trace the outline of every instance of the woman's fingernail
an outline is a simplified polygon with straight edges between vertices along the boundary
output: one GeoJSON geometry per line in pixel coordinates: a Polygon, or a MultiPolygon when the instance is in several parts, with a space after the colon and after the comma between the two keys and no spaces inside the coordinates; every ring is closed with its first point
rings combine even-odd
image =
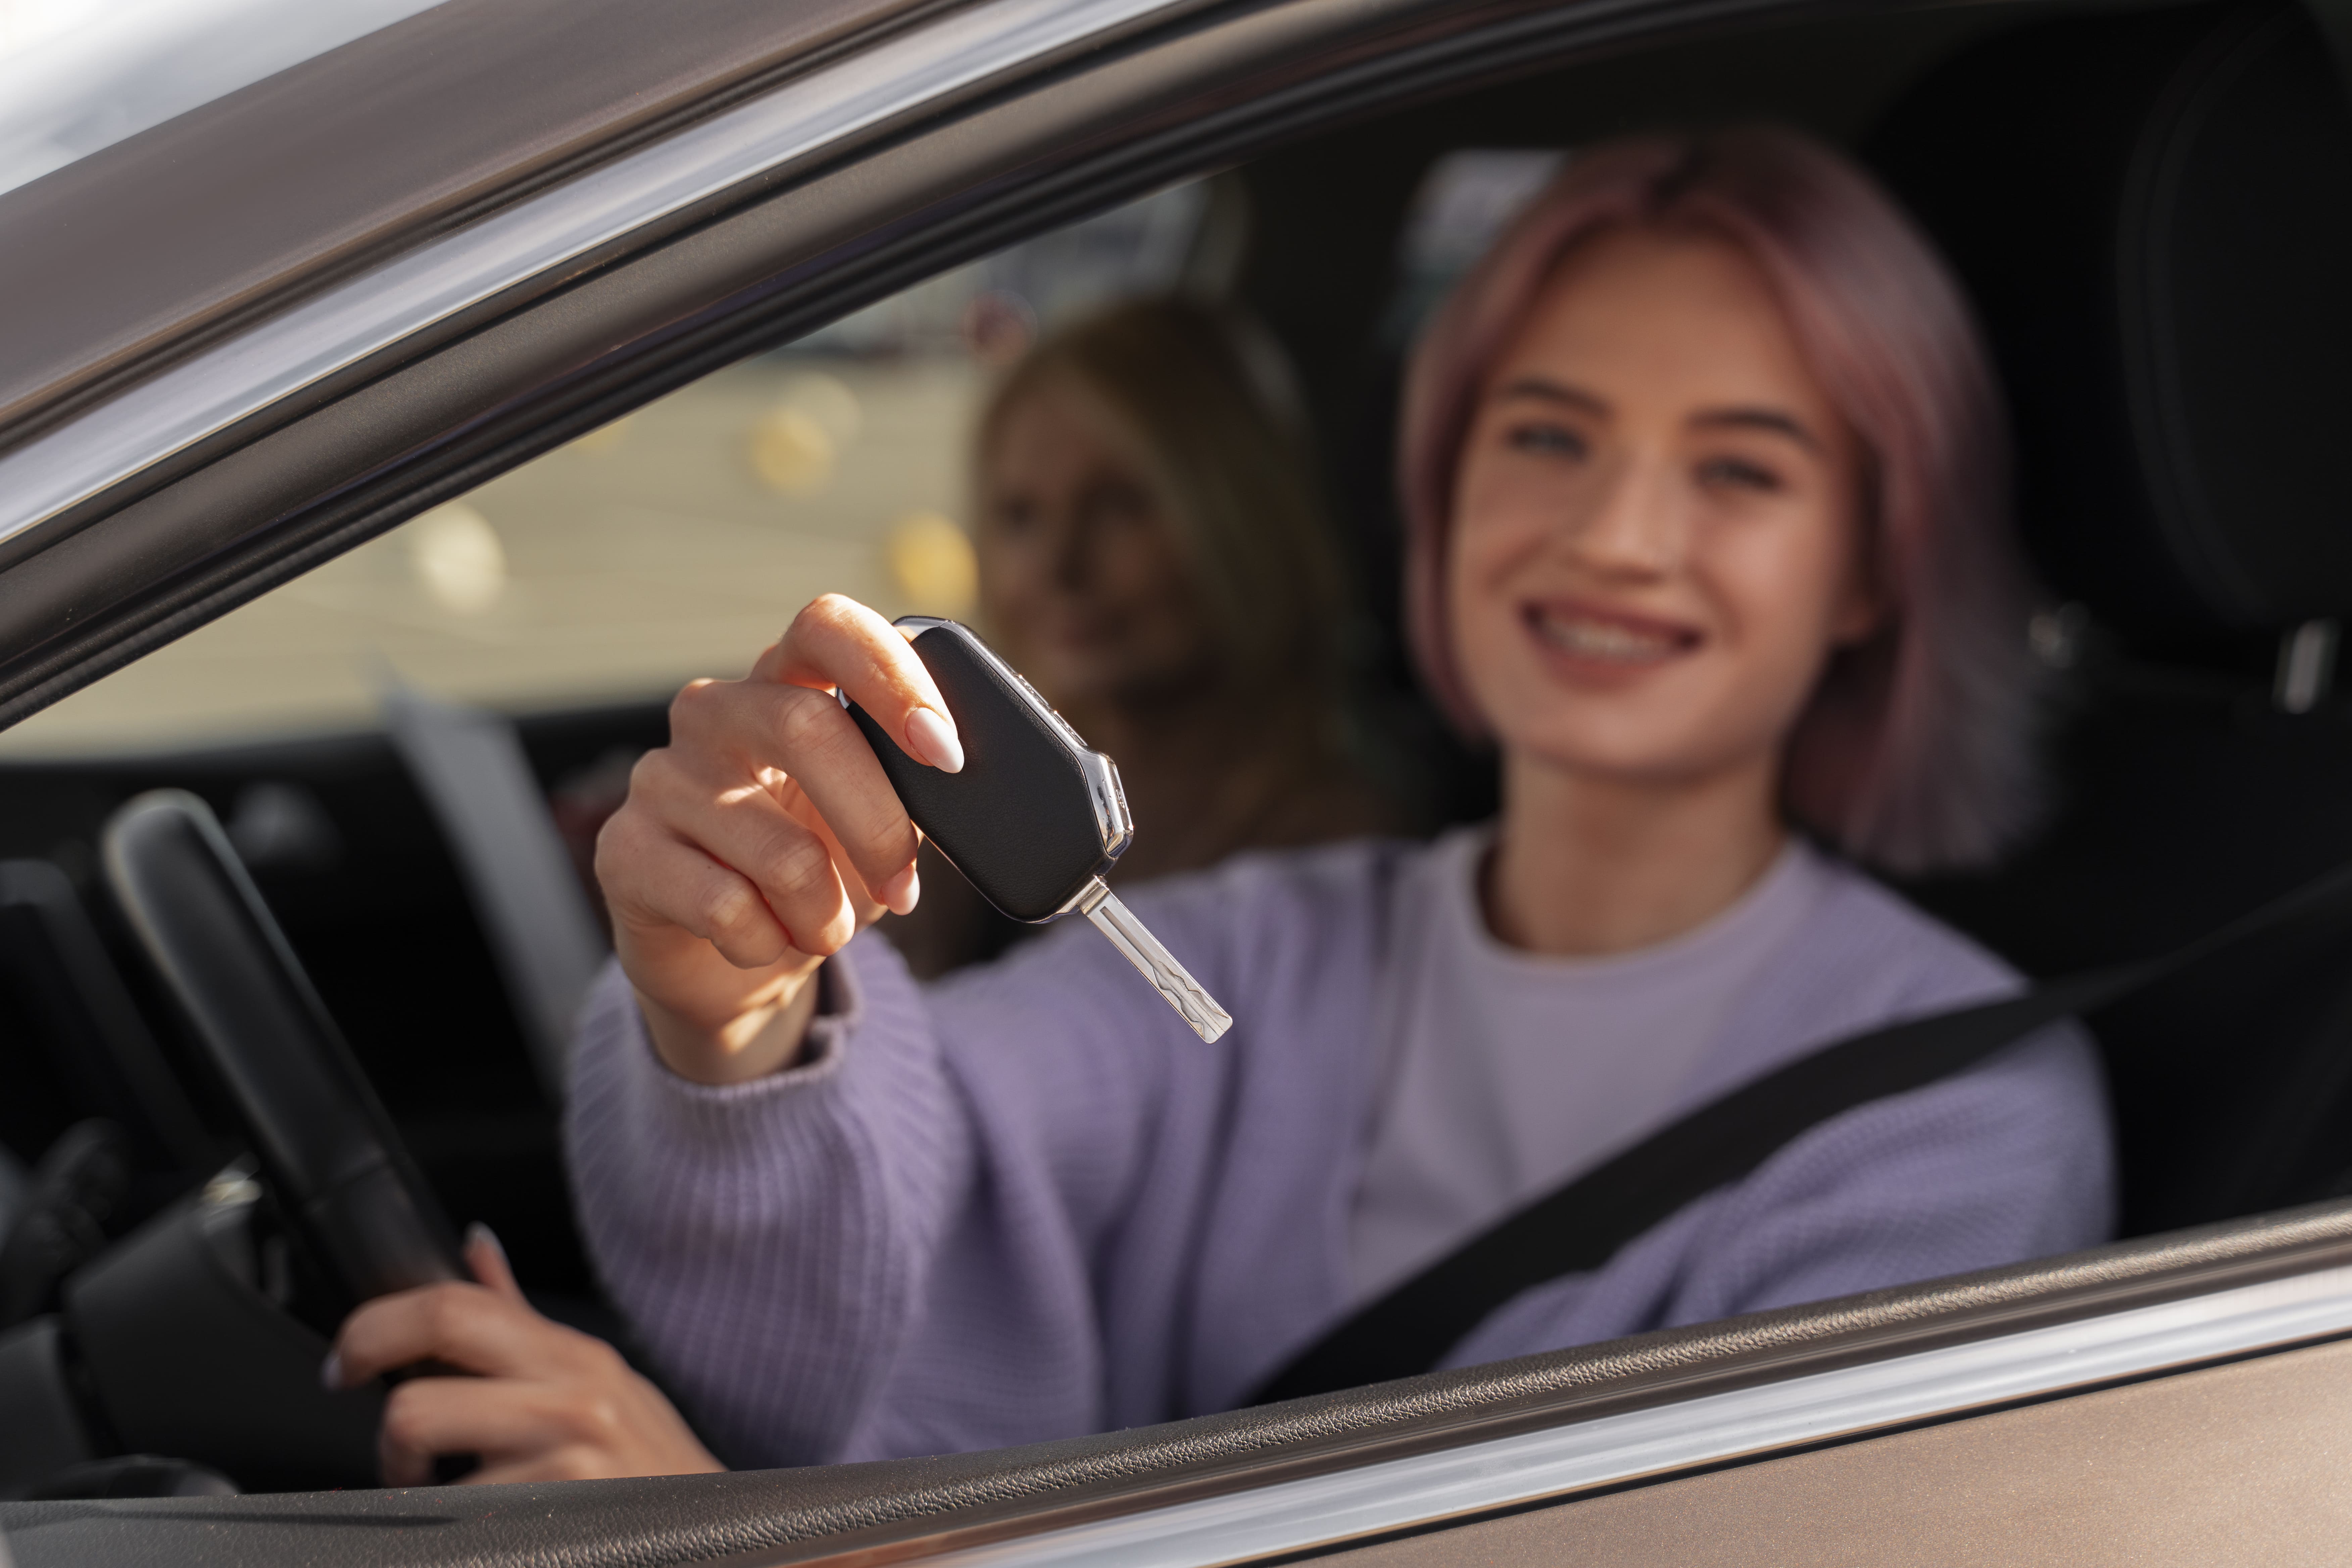
{"type": "Polygon", "coordinates": [[[502,1244],[488,1226],[478,1220],[468,1225],[465,1239],[467,1249],[478,1246],[487,1247],[511,1274],[511,1266],[502,1244]]]}
{"type": "Polygon", "coordinates": [[[876,890],[876,897],[893,912],[903,916],[912,911],[919,898],[919,882],[918,868],[910,864],[898,874],[889,879],[876,890]]]}
{"type": "Polygon", "coordinates": [[[954,726],[947,717],[929,708],[917,708],[907,721],[908,734],[923,760],[943,772],[951,773],[960,772],[964,764],[963,752],[954,726]]]}
{"type": "Polygon", "coordinates": [[[320,1370],[320,1380],[323,1389],[331,1393],[341,1392],[344,1386],[340,1352],[331,1351],[321,1363],[320,1370]]]}

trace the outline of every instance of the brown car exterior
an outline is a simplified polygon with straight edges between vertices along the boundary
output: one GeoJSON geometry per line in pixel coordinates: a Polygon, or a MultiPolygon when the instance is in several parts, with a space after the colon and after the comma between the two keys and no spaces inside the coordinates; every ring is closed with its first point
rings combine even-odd
{"type": "MultiPolygon", "coordinates": [[[[1254,204],[1243,289],[1298,355],[1344,496],[1389,279],[1360,260],[1391,242],[1429,159],[1451,146],[1557,146],[1631,122],[1773,115],[1858,147],[1906,103],[1963,141],[1977,128],[1919,85],[1975,50],[2113,59],[2318,58],[2352,32],[2340,6],[2231,5],[1793,4],[1786,0],[451,0],[142,132],[0,196],[0,728],[17,721],[323,563],[721,367],[777,347],[940,270],[1183,179],[1236,167],[1254,204]]],[[[2124,1123],[2127,1241],[2080,1255],[1261,1408],[1021,1449],[804,1470],[509,1488],[0,1503],[0,1563],[310,1562],[1206,1564],[1258,1562],[2318,1562],[2340,1558],[2352,1509],[2336,1461],[2352,1439],[2352,1225],[2331,1065],[2343,1049],[2243,1047],[2199,1005],[2101,1026],[2124,1123]]],[[[2274,524],[2280,542],[2243,546],[2251,595],[2202,643],[2139,603],[2115,611],[2136,670],[2204,671],[2096,688],[2084,733],[2109,736],[2161,700],[2205,703],[2194,739],[2102,742],[2053,847],[2011,882],[1916,890],[1938,912],[2004,931],[2022,968],[2043,973],[2164,950],[2352,856],[2332,784],[2352,776],[2343,708],[2288,666],[2329,638],[2352,574],[2315,526],[2274,524]],[[2147,780],[2249,776],[2270,808],[2234,816],[2147,780]]],[[[431,837],[421,814],[368,793],[382,746],[334,752],[170,752],[78,764],[0,762],[0,855],[62,855],[124,797],[161,784],[217,795],[307,767],[341,820],[383,826],[346,868],[386,867],[431,837]]],[[[2137,172],[2137,113],[2206,89],[2166,66],[2132,109],[2088,79],[2057,163],[2096,143],[2137,172]]],[[[287,882],[287,925],[373,1072],[363,985],[331,963],[322,899],[287,882]]],[[[658,721],[639,714],[520,720],[532,766],[559,772],[658,721]]],[[[2337,948],[2264,985],[2333,1027],[2337,948]]],[[[2312,255],[2351,255],[2352,184],[2308,192],[2312,255]]],[[[2097,401],[2095,387],[2013,385],[2032,468],[2035,422],[2097,401]]],[[[2342,310],[2274,350],[2282,365],[2352,348],[2342,310]]],[[[2257,531],[2231,514],[2196,538],[2216,561],[2257,531]]],[[[2080,627],[2055,611],[2035,633],[2071,668],[2080,627]]],[[[2340,448],[2341,384],[2303,398],[2340,448]]],[[[561,1204],[541,1105],[530,1152],[561,1204]]],[[[2258,310],[2232,341],[2273,353],[2258,310]]]]}

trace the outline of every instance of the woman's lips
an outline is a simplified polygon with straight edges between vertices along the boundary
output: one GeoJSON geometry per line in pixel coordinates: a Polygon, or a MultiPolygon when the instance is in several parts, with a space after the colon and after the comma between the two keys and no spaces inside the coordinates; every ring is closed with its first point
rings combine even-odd
{"type": "Polygon", "coordinates": [[[1539,644],[1550,651],[1584,667],[1631,671],[1656,667],[1697,647],[1703,636],[1696,628],[1662,620],[1567,602],[1552,601],[1528,605],[1522,610],[1522,619],[1539,644]]]}

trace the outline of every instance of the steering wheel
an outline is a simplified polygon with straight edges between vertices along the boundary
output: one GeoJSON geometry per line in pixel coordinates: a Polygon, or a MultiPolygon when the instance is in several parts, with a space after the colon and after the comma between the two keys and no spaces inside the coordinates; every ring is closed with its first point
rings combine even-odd
{"type": "Polygon", "coordinates": [[[216,819],[202,800],[184,791],[163,790],[139,795],[118,811],[103,831],[104,874],[139,942],[152,962],[217,1072],[284,1215],[316,1261],[353,1303],[428,1283],[466,1279],[456,1236],[216,819]]]}

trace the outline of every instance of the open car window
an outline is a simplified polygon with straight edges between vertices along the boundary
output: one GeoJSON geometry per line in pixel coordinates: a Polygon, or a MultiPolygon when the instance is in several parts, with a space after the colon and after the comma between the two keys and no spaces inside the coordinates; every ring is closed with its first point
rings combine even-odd
{"type": "Polygon", "coordinates": [[[395,529],[0,735],[0,754],[57,758],[245,743],[372,725],[385,689],[403,685],[447,700],[518,712],[658,701],[695,675],[734,675],[819,593],[841,592],[890,614],[971,615],[974,591],[968,515],[971,428],[986,380],[1044,330],[1114,299],[1175,289],[1216,258],[1205,184],[1183,184],[954,270],[687,386],[395,529]]]}

